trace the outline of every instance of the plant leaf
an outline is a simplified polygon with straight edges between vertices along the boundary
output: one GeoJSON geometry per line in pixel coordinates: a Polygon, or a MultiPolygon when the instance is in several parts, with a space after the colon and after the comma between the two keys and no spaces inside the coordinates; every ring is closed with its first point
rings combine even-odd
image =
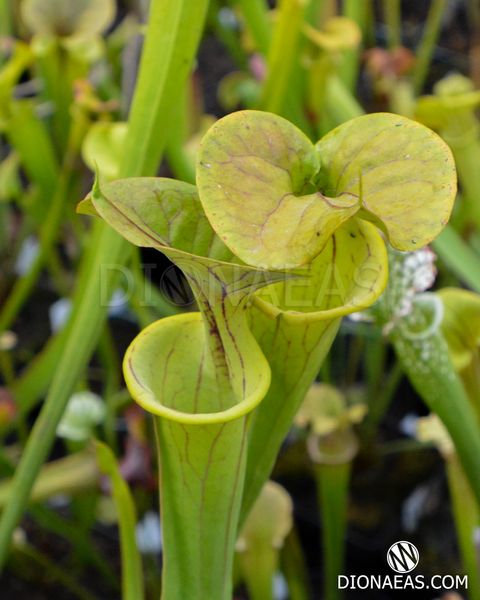
{"type": "Polygon", "coordinates": [[[122,600],[142,600],[144,596],[143,575],[141,558],[136,544],[135,529],[137,520],[134,502],[129,488],[121,474],[115,456],[108,446],[100,442],[96,442],[97,457],[100,469],[110,477],[113,496],[119,517],[120,538],[122,561],[122,600]]]}
{"type": "MultiPolygon", "coordinates": [[[[169,247],[181,251],[207,257],[213,257],[219,260],[229,260],[232,254],[215,234],[204,213],[194,186],[186,183],[165,178],[145,178],[122,179],[103,185],[96,183],[90,196],[91,201],[98,214],[103,218],[119,233],[129,241],[138,246],[155,248],[162,251],[169,247]]],[[[80,208],[88,210],[88,202],[80,208]]]]}
{"type": "Polygon", "coordinates": [[[362,205],[361,216],[374,222],[384,230],[393,246],[399,250],[409,251],[418,249],[432,241],[441,231],[449,219],[456,193],[456,178],[453,157],[447,145],[434,133],[422,125],[403,117],[385,113],[379,113],[358,117],[339,126],[318,142],[317,147],[322,164],[321,183],[325,193],[334,196],[342,194],[358,194],[362,205]]]}
{"type": "Polygon", "coordinates": [[[302,132],[286,120],[273,114],[257,111],[239,111],[217,121],[206,134],[201,144],[197,169],[197,183],[200,197],[206,214],[214,229],[231,251],[247,263],[262,268],[288,268],[302,266],[319,253],[335,229],[359,209],[358,197],[349,193],[342,194],[337,198],[328,198],[319,191],[314,182],[320,166],[314,146],[302,132]]]}

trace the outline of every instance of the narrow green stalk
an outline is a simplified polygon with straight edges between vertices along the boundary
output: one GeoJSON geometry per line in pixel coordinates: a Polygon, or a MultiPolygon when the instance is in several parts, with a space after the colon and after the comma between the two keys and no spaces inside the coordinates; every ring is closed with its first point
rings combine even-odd
{"type": "Polygon", "coordinates": [[[451,225],[447,226],[437,239],[433,243],[433,247],[443,262],[461,281],[480,294],[480,268],[478,256],[463,240],[451,225]]]}
{"type": "Polygon", "coordinates": [[[244,570],[248,572],[249,576],[246,582],[250,600],[274,600],[273,590],[273,577],[278,567],[278,560],[274,553],[263,553],[259,555],[255,554],[242,559],[244,562],[244,570]]]}
{"type": "MultiPolygon", "coordinates": [[[[354,93],[358,76],[361,55],[363,43],[360,47],[355,49],[344,51],[341,64],[339,68],[339,77],[347,89],[354,93]]],[[[362,33],[362,43],[365,35],[368,12],[368,0],[344,0],[343,5],[343,15],[348,18],[352,19],[359,27],[362,33]]]]}
{"type": "Polygon", "coordinates": [[[305,19],[308,24],[315,28],[318,28],[321,21],[322,14],[324,6],[324,0],[309,0],[306,11],[305,15],[305,19]]]}
{"type": "Polygon", "coordinates": [[[479,130],[478,125],[466,131],[460,138],[454,138],[447,135],[442,135],[450,146],[454,155],[459,179],[462,187],[462,196],[467,208],[468,217],[475,225],[480,230],[480,175],[478,167],[480,159],[480,145],[479,130]]]}
{"type": "Polygon", "coordinates": [[[372,339],[368,339],[365,354],[365,376],[367,384],[368,393],[370,397],[376,397],[378,393],[381,379],[386,369],[386,361],[387,349],[385,341],[380,337],[372,339]]]}
{"type": "Polygon", "coordinates": [[[373,439],[378,426],[382,420],[388,409],[400,382],[403,376],[403,370],[399,361],[396,361],[391,370],[385,378],[382,385],[381,389],[376,391],[375,395],[370,395],[369,410],[364,422],[365,431],[368,438],[373,439]]]}
{"type": "Polygon", "coordinates": [[[308,584],[308,571],[297,531],[294,527],[287,537],[281,555],[281,566],[287,582],[291,600],[308,600],[311,596],[308,584]]]}
{"type": "Polygon", "coordinates": [[[50,47],[38,57],[39,72],[44,85],[44,99],[52,103],[53,111],[52,119],[53,133],[58,153],[60,157],[66,149],[71,125],[70,110],[73,99],[73,89],[74,79],[87,76],[87,69],[75,69],[73,61],[66,50],[61,45],[58,40],[52,38],[50,47]]]}
{"type": "MultiPolygon", "coordinates": [[[[103,268],[105,264],[123,264],[129,254],[128,246],[116,233],[100,222],[95,225],[92,239],[82,264],[79,282],[76,291],[68,336],[57,364],[53,381],[41,413],[36,422],[15,476],[12,493],[17,501],[8,504],[0,520],[0,567],[5,562],[12,533],[21,516],[37,474],[48,453],[55,436],[55,431],[74,386],[92,354],[106,315],[106,302],[101,303],[101,291],[106,288],[110,295],[117,278],[103,268]]],[[[179,90],[190,70],[202,30],[208,4],[208,0],[200,0],[192,4],[186,1],[153,0],[150,9],[150,16],[136,91],[129,120],[129,129],[121,172],[122,176],[155,174],[165,146],[169,119],[179,90]]]]}
{"type": "Polygon", "coordinates": [[[49,205],[52,200],[57,185],[60,168],[53,145],[45,124],[35,113],[35,107],[31,101],[24,100],[12,103],[6,132],[7,140],[19,155],[23,167],[30,181],[39,186],[41,193],[40,201],[44,207],[49,205]]]}
{"type": "Polygon", "coordinates": [[[62,264],[62,261],[56,248],[54,245],[46,257],[46,266],[54,287],[57,293],[61,297],[66,297],[70,294],[71,288],[71,278],[62,264]]]}
{"type": "Polygon", "coordinates": [[[104,425],[105,437],[109,445],[113,450],[117,450],[116,421],[117,414],[116,405],[114,402],[115,395],[120,387],[120,376],[119,372],[120,366],[120,361],[112,334],[107,324],[104,327],[104,332],[99,341],[98,349],[99,357],[105,373],[102,395],[106,406],[106,413],[104,425]]]}
{"type": "Polygon", "coordinates": [[[221,4],[220,0],[211,0],[210,5],[207,24],[211,27],[216,37],[223,45],[236,66],[241,70],[248,70],[248,56],[243,47],[241,38],[236,29],[232,24],[222,18],[221,8],[221,4]]]}
{"type": "Polygon", "coordinates": [[[469,600],[480,600],[480,559],[475,541],[475,534],[480,526],[480,514],[479,505],[474,496],[456,455],[446,457],[446,465],[453,512],[461,555],[464,568],[468,576],[469,600]]]}
{"type": "Polygon", "coordinates": [[[478,476],[478,457],[480,453],[480,433],[475,413],[463,387],[450,362],[446,343],[441,336],[437,333],[424,340],[409,339],[394,330],[391,335],[391,339],[404,370],[414,387],[432,412],[437,414],[447,429],[453,441],[463,468],[471,485],[476,499],[480,504],[480,480],[478,476]],[[455,411],[451,410],[455,405],[455,411]]]}
{"type": "Polygon", "coordinates": [[[7,203],[0,202],[0,257],[4,258],[3,257],[4,253],[6,255],[7,246],[9,242],[9,237],[8,232],[10,216],[10,208],[7,203]]]}
{"type": "Polygon", "coordinates": [[[392,50],[402,45],[401,36],[401,4],[400,0],[383,0],[384,17],[387,28],[387,40],[389,49],[392,50]]]}
{"type": "MultiPolygon", "coordinates": [[[[12,35],[13,27],[12,17],[11,4],[8,0],[2,0],[0,3],[0,35],[5,36],[12,35]]],[[[1,65],[1,59],[0,62],[1,65]]]]}
{"type": "Polygon", "coordinates": [[[186,154],[185,147],[189,133],[189,126],[188,119],[190,106],[189,105],[191,90],[191,86],[188,81],[179,97],[179,102],[173,118],[170,135],[166,151],[166,158],[175,178],[194,184],[195,182],[195,165],[193,159],[186,154]]]}
{"type": "Polygon", "coordinates": [[[274,600],[274,578],[279,569],[280,557],[280,552],[293,525],[293,504],[291,498],[284,488],[269,480],[265,485],[250,512],[237,540],[237,563],[241,579],[246,585],[250,600],[274,600]]]}
{"type": "Polygon", "coordinates": [[[266,111],[282,114],[289,85],[291,72],[294,68],[299,40],[304,19],[306,0],[281,0],[278,11],[277,19],[268,55],[267,66],[268,72],[263,88],[260,103],[261,108],[266,111]]]}
{"type": "Polygon", "coordinates": [[[0,349],[0,374],[4,380],[4,384],[9,387],[11,386],[15,378],[15,371],[13,361],[10,352],[0,349]]]}
{"type": "Polygon", "coordinates": [[[269,49],[271,37],[271,26],[269,8],[266,0],[237,0],[248,28],[261,54],[267,56],[269,49]]]}
{"type": "Polygon", "coordinates": [[[343,571],[345,556],[345,538],[347,523],[347,510],[348,492],[351,468],[351,462],[340,464],[315,464],[315,477],[321,512],[324,569],[325,577],[325,600],[340,600],[344,594],[338,588],[338,577],[343,571]]]}
{"type": "Polygon", "coordinates": [[[121,475],[115,456],[107,445],[97,442],[97,452],[100,468],[110,479],[112,487],[112,495],[118,512],[122,563],[122,600],[142,600],[144,596],[144,589],[142,565],[140,554],[137,546],[135,529],[137,521],[135,506],[129,487],[121,475]]]}
{"type": "Polygon", "coordinates": [[[311,0],[313,5],[311,9],[311,13],[312,17],[316,17],[316,21],[313,25],[318,27],[330,19],[337,15],[337,0],[311,0]]]}
{"type": "Polygon", "coordinates": [[[441,29],[442,18],[447,6],[447,0],[432,0],[429,11],[422,38],[416,50],[416,60],[412,75],[415,94],[421,93],[429,69],[433,54],[441,29]]]}

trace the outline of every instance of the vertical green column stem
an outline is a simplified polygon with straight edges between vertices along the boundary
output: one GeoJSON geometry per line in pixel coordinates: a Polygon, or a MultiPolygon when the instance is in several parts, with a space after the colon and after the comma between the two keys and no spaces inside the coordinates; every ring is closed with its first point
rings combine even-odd
{"type": "Polygon", "coordinates": [[[468,216],[478,229],[480,226],[480,173],[478,167],[480,163],[480,149],[479,128],[471,123],[469,129],[464,131],[463,135],[459,136],[451,136],[445,133],[443,137],[451,147],[455,159],[459,180],[462,187],[462,195],[467,207],[468,216]]]}
{"type": "Polygon", "coordinates": [[[306,0],[282,0],[279,7],[278,15],[268,55],[267,66],[268,70],[261,97],[260,103],[261,109],[282,115],[286,95],[288,90],[289,80],[296,57],[296,51],[304,18],[306,0]]]}
{"type": "Polygon", "coordinates": [[[387,36],[388,46],[391,51],[401,45],[401,0],[383,0],[384,16],[387,28],[387,36]]]}
{"type": "Polygon", "coordinates": [[[248,28],[251,33],[259,50],[265,57],[268,53],[271,36],[271,27],[268,3],[264,0],[237,0],[248,28]]]}
{"type": "MultiPolygon", "coordinates": [[[[344,52],[339,71],[339,76],[341,80],[348,89],[353,92],[357,81],[362,47],[350,50],[344,52]]],[[[352,19],[359,27],[362,33],[362,43],[365,35],[368,10],[368,1],[364,0],[360,2],[357,0],[344,0],[343,5],[343,15],[348,18],[352,19]]]]}
{"type": "Polygon", "coordinates": [[[470,600],[480,600],[480,558],[474,539],[476,530],[480,527],[480,513],[479,506],[474,496],[456,455],[447,456],[447,473],[453,512],[463,564],[469,578],[468,585],[470,600]]]}
{"type": "Polygon", "coordinates": [[[233,547],[236,539],[238,512],[240,507],[246,456],[246,431],[247,417],[224,423],[197,425],[188,425],[156,417],[156,428],[160,468],[161,510],[165,517],[163,521],[164,556],[162,600],[230,600],[232,596],[232,576],[233,547]]]}
{"type": "Polygon", "coordinates": [[[340,464],[315,464],[315,476],[321,512],[322,525],[323,558],[325,582],[325,600],[338,600],[343,596],[342,591],[338,589],[338,576],[343,571],[345,556],[345,537],[347,522],[347,510],[348,492],[351,468],[351,462],[340,464]]]}
{"type": "Polygon", "coordinates": [[[422,346],[410,340],[403,338],[398,332],[394,331],[391,336],[392,341],[403,368],[413,385],[432,412],[437,414],[447,429],[453,441],[463,468],[478,502],[480,503],[480,483],[478,461],[480,454],[480,434],[475,413],[467,396],[462,384],[449,361],[446,343],[438,334],[434,334],[430,343],[435,353],[435,360],[425,360],[421,354],[422,346]],[[452,412],[452,405],[456,407],[452,412]]]}
{"type": "Polygon", "coordinates": [[[442,18],[447,5],[447,0],[432,0],[429,11],[422,39],[417,49],[416,56],[416,61],[413,72],[414,93],[418,94],[422,91],[437,41],[440,34],[442,18]]]}

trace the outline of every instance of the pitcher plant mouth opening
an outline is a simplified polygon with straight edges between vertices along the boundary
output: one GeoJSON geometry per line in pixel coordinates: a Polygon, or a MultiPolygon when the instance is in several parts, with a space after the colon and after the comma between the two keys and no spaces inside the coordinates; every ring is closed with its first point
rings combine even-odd
{"type": "Polygon", "coordinates": [[[252,303],[264,312],[274,318],[281,314],[284,319],[294,322],[296,318],[308,322],[336,319],[361,310],[372,305],[385,289],[388,279],[388,268],[387,253],[384,240],[373,225],[358,219],[344,224],[333,234],[320,254],[304,269],[305,275],[301,278],[272,284],[256,292],[252,297],[252,303]],[[350,270],[347,275],[339,261],[348,260],[350,270]],[[354,246],[355,242],[361,243],[354,246]]]}
{"type": "MultiPolygon", "coordinates": [[[[269,364],[264,358],[262,367],[266,376],[252,394],[242,399],[238,399],[234,405],[226,409],[208,413],[194,412],[193,406],[183,410],[162,404],[162,389],[159,385],[162,362],[160,357],[153,363],[146,363],[142,358],[146,355],[154,356],[159,347],[162,347],[162,333],[168,340],[170,331],[178,331],[178,327],[186,325],[189,329],[190,343],[194,345],[194,340],[201,340],[204,334],[204,325],[200,313],[187,313],[174,316],[167,320],[163,319],[153,323],[142,331],[131,343],[125,354],[123,365],[125,379],[130,392],[137,403],[150,413],[180,423],[202,425],[227,422],[241,417],[249,413],[259,404],[269,388],[271,378],[269,364]]],[[[221,393],[216,387],[212,379],[212,395],[221,393]]],[[[169,354],[172,358],[175,348],[171,348],[169,354]]],[[[202,342],[197,346],[202,349],[202,342]]]]}

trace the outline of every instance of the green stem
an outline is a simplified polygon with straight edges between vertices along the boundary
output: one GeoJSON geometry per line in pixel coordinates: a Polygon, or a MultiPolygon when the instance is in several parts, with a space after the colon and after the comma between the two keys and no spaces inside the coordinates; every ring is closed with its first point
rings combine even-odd
{"type": "MultiPolygon", "coordinates": [[[[111,229],[100,222],[95,225],[92,239],[82,264],[69,325],[69,333],[57,364],[54,378],[40,415],[35,424],[15,476],[12,493],[15,501],[8,504],[0,520],[0,567],[5,563],[12,532],[21,516],[37,474],[51,447],[57,426],[72,390],[94,349],[106,315],[106,306],[98,302],[103,288],[112,293],[117,278],[105,271],[104,264],[124,264],[129,254],[127,243],[111,229]]],[[[199,0],[193,4],[184,0],[152,0],[150,8],[150,16],[136,91],[129,120],[129,127],[121,173],[122,177],[155,174],[165,146],[169,119],[178,93],[190,70],[202,30],[208,4],[208,0],[199,0]]]]}
{"type": "Polygon", "coordinates": [[[73,91],[72,62],[67,52],[60,44],[57,40],[53,40],[50,48],[39,57],[38,61],[41,78],[44,83],[44,91],[45,99],[53,104],[53,113],[52,120],[54,137],[60,157],[66,149],[71,122],[70,113],[70,109],[73,99],[73,91]]]}
{"type": "Polygon", "coordinates": [[[479,508],[462,468],[456,456],[448,456],[446,461],[448,480],[457,535],[464,568],[468,576],[469,600],[480,600],[480,564],[478,552],[474,539],[475,533],[480,526],[480,513],[479,508]]]}
{"type": "Polygon", "coordinates": [[[18,152],[23,167],[30,181],[38,186],[42,192],[39,201],[44,206],[48,206],[51,202],[57,185],[60,169],[52,142],[45,125],[36,115],[34,104],[28,100],[22,100],[11,104],[6,133],[9,144],[18,152]]]}
{"type": "Polygon", "coordinates": [[[387,34],[388,46],[391,51],[401,46],[401,4],[400,0],[383,0],[384,16],[387,28],[387,34]]]}
{"type": "Polygon", "coordinates": [[[290,80],[290,76],[294,68],[298,45],[304,18],[306,0],[281,0],[278,11],[277,19],[268,55],[267,66],[268,72],[263,88],[259,107],[266,111],[282,114],[290,80]]]}
{"type": "Polygon", "coordinates": [[[189,131],[188,115],[191,85],[188,83],[184,87],[179,99],[179,104],[174,116],[169,140],[166,151],[166,157],[175,178],[194,184],[195,182],[195,166],[194,162],[188,155],[185,150],[185,145],[188,139],[189,131]]]}
{"type": "MultiPolygon", "coordinates": [[[[7,0],[3,0],[0,3],[0,36],[7,36],[12,35],[13,29],[13,21],[12,16],[11,3],[7,0]]],[[[0,62],[1,65],[1,59],[0,62]]]]}
{"type": "Polygon", "coordinates": [[[271,36],[271,26],[269,10],[266,0],[238,0],[243,16],[260,53],[267,57],[270,44],[271,36]]]}
{"type": "Polygon", "coordinates": [[[436,43],[440,34],[442,19],[447,4],[447,0],[432,0],[429,11],[422,39],[416,51],[416,61],[412,75],[415,94],[419,94],[422,91],[431,61],[436,43]]]}
{"type": "Polygon", "coordinates": [[[135,528],[137,521],[135,506],[129,487],[121,475],[115,456],[108,446],[97,441],[97,454],[100,467],[105,474],[109,476],[112,488],[112,495],[118,512],[122,563],[122,600],[144,600],[144,587],[141,557],[137,546],[135,528]]]}
{"type": "Polygon", "coordinates": [[[416,101],[413,88],[411,82],[405,78],[401,78],[392,83],[392,88],[389,95],[390,111],[407,117],[413,119],[415,112],[416,101]]]}
{"type": "Polygon", "coordinates": [[[117,410],[114,401],[116,392],[120,389],[120,362],[113,337],[107,323],[104,327],[104,333],[99,341],[98,350],[100,359],[105,373],[102,393],[106,407],[106,413],[104,425],[105,437],[110,447],[115,450],[117,448],[116,425],[117,410]]]}
{"type": "Polygon", "coordinates": [[[347,522],[347,510],[348,492],[351,468],[351,462],[333,465],[321,464],[315,465],[315,476],[321,511],[325,583],[325,600],[338,600],[344,595],[338,588],[338,575],[343,572],[345,553],[345,537],[347,522]]]}
{"type": "Polygon", "coordinates": [[[377,390],[373,395],[370,395],[369,407],[369,411],[364,422],[364,426],[367,438],[373,439],[379,425],[387,411],[390,405],[394,395],[403,376],[403,370],[400,362],[396,361],[393,367],[384,380],[381,389],[377,390]]]}
{"type": "Polygon", "coordinates": [[[287,537],[281,555],[281,569],[285,576],[287,582],[291,600],[307,600],[312,596],[308,587],[308,572],[297,531],[294,527],[287,537]]]}
{"type": "Polygon", "coordinates": [[[395,350],[404,370],[414,387],[432,412],[436,413],[447,429],[453,441],[460,460],[471,485],[476,499],[480,504],[480,483],[478,461],[480,454],[480,431],[474,410],[460,380],[451,364],[446,343],[439,333],[433,333],[428,339],[422,340],[409,339],[399,331],[393,330],[391,337],[395,350]],[[456,411],[451,411],[454,405],[456,411]]]}
{"type": "MultiPolygon", "coordinates": [[[[453,137],[446,132],[442,133],[444,138],[450,146],[453,153],[462,190],[462,197],[467,209],[469,220],[474,223],[478,230],[480,227],[480,203],[478,200],[480,197],[480,173],[478,167],[480,163],[480,149],[479,128],[477,120],[469,124],[469,129],[464,131],[460,136],[453,137]]],[[[460,117],[456,123],[461,122],[460,117]]]]}
{"type": "MultiPolygon", "coordinates": [[[[361,47],[345,51],[342,56],[342,61],[339,70],[339,78],[348,90],[354,92],[358,76],[362,46],[361,47]]],[[[343,5],[343,15],[348,18],[353,20],[359,27],[362,33],[362,40],[364,40],[365,36],[368,13],[368,0],[344,0],[343,5]]]]}
{"type": "Polygon", "coordinates": [[[445,264],[461,281],[480,294],[480,268],[478,256],[463,240],[451,225],[447,225],[443,231],[433,243],[433,247],[441,259],[445,264]]]}
{"type": "Polygon", "coordinates": [[[278,567],[278,552],[272,548],[269,552],[247,552],[238,557],[242,564],[242,571],[249,594],[250,600],[274,600],[273,592],[274,588],[273,583],[273,579],[278,567]]]}
{"type": "Polygon", "coordinates": [[[177,423],[157,417],[155,422],[159,457],[161,461],[160,481],[162,514],[170,516],[163,520],[164,556],[162,587],[162,600],[205,600],[228,600],[232,597],[231,580],[233,549],[236,537],[236,526],[241,500],[246,453],[246,417],[225,423],[203,425],[199,434],[200,426],[177,423]]]}

